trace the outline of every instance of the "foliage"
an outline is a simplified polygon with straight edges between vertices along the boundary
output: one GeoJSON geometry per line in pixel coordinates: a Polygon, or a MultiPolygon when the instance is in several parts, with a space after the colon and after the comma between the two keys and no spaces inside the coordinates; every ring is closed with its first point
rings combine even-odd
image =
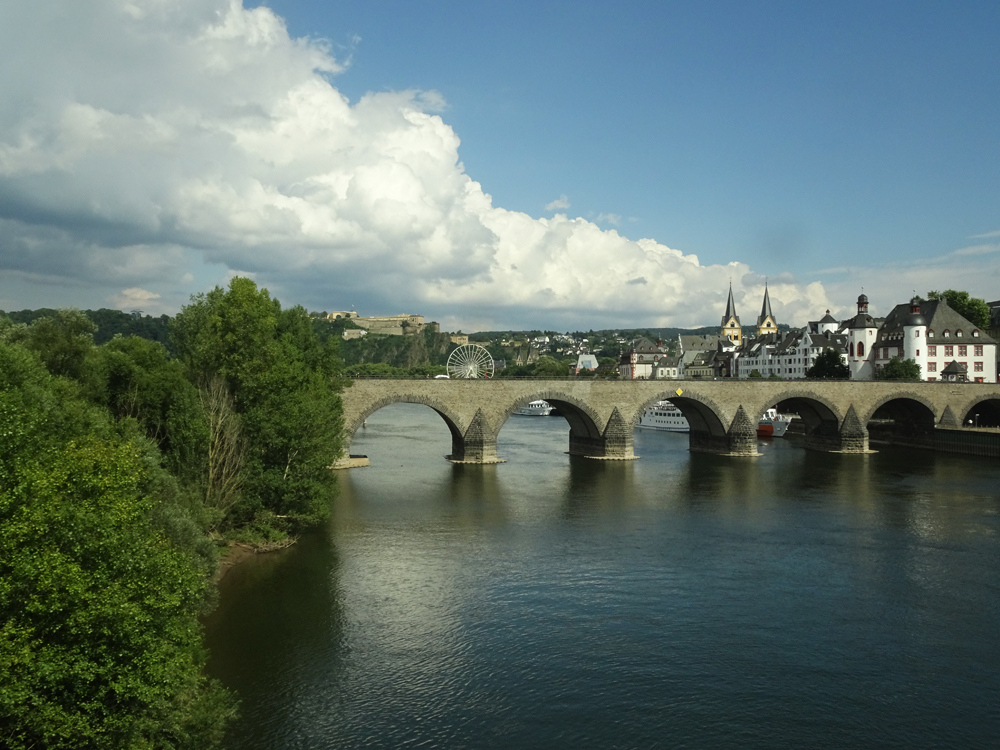
{"type": "Polygon", "coordinates": [[[269,539],[325,520],[335,489],[334,475],[328,469],[340,452],[341,413],[338,391],[342,386],[336,337],[321,341],[308,314],[300,306],[286,310],[250,279],[236,277],[225,291],[218,287],[205,295],[196,295],[174,320],[172,332],[174,346],[190,377],[202,392],[203,403],[217,378],[222,380],[240,426],[238,448],[244,454],[234,462],[241,467],[236,483],[241,489],[238,499],[226,494],[226,516],[219,526],[224,529],[248,529],[269,539]]]}
{"type": "Polygon", "coordinates": [[[0,343],[0,417],[4,426],[4,449],[0,454],[0,676],[0,746],[7,748],[190,748],[215,746],[234,707],[228,695],[200,673],[204,662],[197,616],[205,603],[209,578],[196,545],[177,544],[187,533],[174,510],[176,488],[158,465],[155,448],[143,438],[132,419],[115,424],[106,411],[86,402],[78,384],[47,374],[39,355],[22,346],[0,343]]]}
{"type": "MultiPolygon", "coordinates": [[[[117,310],[102,308],[97,310],[85,310],[84,314],[96,327],[94,334],[94,343],[100,345],[108,342],[116,336],[135,336],[167,345],[169,316],[165,315],[154,317],[137,312],[127,313],[117,310]]],[[[24,310],[6,313],[13,322],[28,325],[40,317],[55,317],[60,311],[42,308],[35,310],[24,310]]]]}
{"type": "Polygon", "coordinates": [[[944,299],[949,306],[980,329],[988,329],[990,325],[990,309],[986,302],[982,299],[971,297],[968,292],[949,289],[943,292],[933,291],[928,292],[929,299],[934,300],[944,299]]]}
{"type": "Polygon", "coordinates": [[[875,375],[876,379],[881,380],[908,380],[912,381],[921,379],[921,369],[918,363],[912,359],[904,359],[899,356],[895,356],[888,362],[877,369],[875,375]]]}
{"type": "Polygon", "coordinates": [[[36,318],[28,325],[9,327],[4,330],[4,340],[13,343],[20,343],[30,350],[36,353],[52,374],[74,378],[81,376],[85,358],[93,347],[93,335],[97,326],[83,313],[76,309],[57,310],[51,315],[36,318]]]}
{"type": "Polygon", "coordinates": [[[758,369],[753,369],[748,375],[748,379],[761,379],[762,375],[758,369]]]}
{"type": "Polygon", "coordinates": [[[569,364],[559,362],[554,358],[550,356],[540,356],[535,364],[533,375],[537,377],[565,377],[569,375],[569,364]]]}
{"type": "Polygon", "coordinates": [[[813,365],[807,369],[805,374],[807,378],[822,379],[832,379],[845,380],[850,378],[850,371],[842,355],[832,348],[827,348],[818,355],[813,365]]]}

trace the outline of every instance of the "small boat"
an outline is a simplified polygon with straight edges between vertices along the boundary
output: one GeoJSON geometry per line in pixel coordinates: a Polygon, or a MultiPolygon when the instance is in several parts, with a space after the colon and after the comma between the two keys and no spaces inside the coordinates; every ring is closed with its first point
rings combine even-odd
{"type": "Polygon", "coordinates": [[[524,416],[550,416],[554,409],[547,401],[541,400],[536,400],[518,408],[514,412],[514,414],[524,416]]]}
{"type": "Polygon", "coordinates": [[[646,409],[640,419],[638,426],[643,428],[675,432],[690,432],[690,426],[680,409],[669,401],[659,401],[646,409]]]}
{"type": "Polygon", "coordinates": [[[775,408],[768,408],[758,423],[757,430],[758,437],[782,437],[785,433],[792,419],[790,416],[779,414],[775,408]]]}

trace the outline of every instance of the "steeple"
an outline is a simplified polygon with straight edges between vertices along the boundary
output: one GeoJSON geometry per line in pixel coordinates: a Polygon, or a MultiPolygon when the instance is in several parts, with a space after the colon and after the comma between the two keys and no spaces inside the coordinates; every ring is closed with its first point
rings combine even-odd
{"type": "Polygon", "coordinates": [[[765,283],[765,290],[761,312],[758,318],[757,325],[757,331],[758,335],[777,332],[777,324],[772,312],[767,283],[765,283]]]}
{"type": "Polygon", "coordinates": [[[722,336],[739,345],[742,340],[742,332],[740,322],[736,312],[731,282],[726,310],[722,320],[722,336]]]}
{"type": "Polygon", "coordinates": [[[765,287],[765,292],[761,312],[758,318],[758,327],[769,317],[773,320],[773,318],[769,296],[768,288],[766,282],[765,287]]]}

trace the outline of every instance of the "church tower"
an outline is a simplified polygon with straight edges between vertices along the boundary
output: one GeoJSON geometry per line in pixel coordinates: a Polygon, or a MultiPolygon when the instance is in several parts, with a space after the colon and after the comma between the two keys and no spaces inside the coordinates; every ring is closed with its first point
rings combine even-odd
{"type": "Polygon", "coordinates": [[[777,333],[777,326],[776,321],[772,313],[767,285],[765,283],[765,292],[763,302],[762,309],[757,321],[757,335],[760,336],[771,333],[777,333]]]}
{"type": "Polygon", "coordinates": [[[742,343],[742,328],[738,317],[736,313],[734,299],[730,282],[729,296],[726,310],[722,319],[721,330],[722,336],[738,346],[742,343]]]}

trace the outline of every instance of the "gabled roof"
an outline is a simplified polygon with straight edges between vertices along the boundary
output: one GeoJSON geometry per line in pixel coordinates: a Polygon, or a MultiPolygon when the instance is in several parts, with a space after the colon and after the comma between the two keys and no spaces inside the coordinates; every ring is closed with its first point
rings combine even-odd
{"type": "MultiPolygon", "coordinates": [[[[949,306],[945,300],[928,300],[920,303],[920,311],[926,321],[927,331],[927,340],[928,344],[949,343],[972,343],[979,344],[996,342],[986,332],[980,329],[949,306]],[[972,337],[973,330],[979,330],[979,337],[972,337]],[[964,336],[958,338],[955,334],[960,329],[964,336]],[[951,333],[947,338],[942,335],[946,330],[951,333]]],[[[876,343],[901,339],[906,319],[910,314],[910,302],[895,306],[886,318],[877,336],[876,343]]]]}

